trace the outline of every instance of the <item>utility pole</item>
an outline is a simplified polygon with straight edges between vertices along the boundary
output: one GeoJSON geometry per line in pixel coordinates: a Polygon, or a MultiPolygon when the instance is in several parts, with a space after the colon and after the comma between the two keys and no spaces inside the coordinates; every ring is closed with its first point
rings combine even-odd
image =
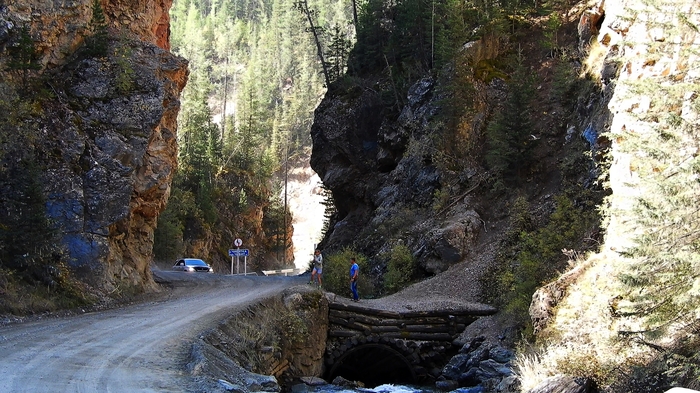
{"type": "Polygon", "coordinates": [[[432,0],[432,4],[431,25],[431,63],[430,67],[433,68],[434,66],[434,45],[435,39],[434,34],[434,30],[435,8],[435,0],[432,0]]]}
{"type": "Polygon", "coordinates": [[[289,136],[287,135],[285,147],[285,166],[284,189],[284,209],[283,213],[284,219],[284,230],[283,258],[283,266],[287,267],[286,266],[287,235],[287,203],[288,199],[287,195],[288,189],[288,170],[289,148],[289,136]]]}
{"type": "Polygon", "coordinates": [[[228,91],[228,71],[229,55],[227,52],[225,67],[224,91],[223,104],[223,109],[221,125],[222,129],[221,136],[221,141],[223,144],[225,140],[226,118],[227,93],[228,91]]]}

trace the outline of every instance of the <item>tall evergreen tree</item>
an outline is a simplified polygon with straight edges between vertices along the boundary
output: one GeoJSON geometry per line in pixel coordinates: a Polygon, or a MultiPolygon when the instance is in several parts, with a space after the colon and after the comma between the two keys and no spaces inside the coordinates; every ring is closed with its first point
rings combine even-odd
{"type": "Polygon", "coordinates": [[[88,31],[90,35],[86,38],[86,45],[87,53],[92,56],[99,57],[106,56],[108,49],[108,41],[109,37],[108,33],[106,20],[100,0],[93,0],[92,16],[88,26],[88,31]]]}
{"type": "Polygon", "coordinates": [[[8,49],[9,57],[7,63],[7,70],[19,73],[24,91],[27,91],[30,72],[40,70],[41,66],[38,54],[36,51],[35,45],[30,33],[30,29],[26,24],[19,28],[19,33],[15,41],[8,49]]]}
{"type": "Polygon", "coordinates": [[[43,264],[51,261],[53,252],[58,250],[60,242],[57,237],[58,233],[51,223],[46,213],[46,201],[42,187],[42,183],[39,177],[41,173],[34,159],[28,157],[10,166],[8,174],[14,183],[13,192],[5,195],[3,217],[3,224],[0,228],[0,248],[3,262],[6,266],[22,270],[41,270],[43,264]]]}
{"type": "Polygon", "coordinates": [[[533,130],[530,118],[531,111],[532,83],[530,74],[523,62],[522,57],[518,56],[515,69],[508,85],[508,95],[502,110],[498,111],[494,119],[488,124],[487,135],[488,150],[485,156],[486,161],[495,178],[494,189],[501,190],[507,188],[506,182],[515,178],[515,175],[523,173],[531,163],[531,150],[535,142],[531,137],[533,130]]]}
{"type": "Polygon", "coordinates": [[[330,37],[330,43],[326,54],[326,58],[328,62],[329,78],[333,81],[337,80],[344,74],[351,43],[349,39],[347,39],[344,31],[337,25],[335,25],[332,30],[330,37]]]}
{"type": "Polygon", "coordinates": [[[361,76],[378,71],[384,68],[385,64],[384,57],[384,52],[387,45],[389,36],[388,31],[383,28],[382,21],[390,16],[385,15],[384,2],[381,0],[367,0],[360,9],[359,22],[357,28],[357,41],[352,51],[351,60],[349,66],[349,70],[352,74],[361,76]]]}

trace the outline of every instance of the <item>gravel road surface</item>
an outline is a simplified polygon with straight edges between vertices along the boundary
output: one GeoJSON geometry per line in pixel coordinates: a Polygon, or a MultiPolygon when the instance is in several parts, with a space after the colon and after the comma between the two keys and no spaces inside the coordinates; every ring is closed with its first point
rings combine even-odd
{"type": "Polygon", "coordinates": [[[214,274],[154,271],[159,280],[170,282],[173,287],[163,299],[110,310],[65,317],[50,317],[35,321],[0,326],[0,392],[53,392],[188,392],[190,380],[184,371],[192,340],[234,310],[278,293],[288,287],[304,283],[309,277],[286,277],[226,276],[214,274]]]}

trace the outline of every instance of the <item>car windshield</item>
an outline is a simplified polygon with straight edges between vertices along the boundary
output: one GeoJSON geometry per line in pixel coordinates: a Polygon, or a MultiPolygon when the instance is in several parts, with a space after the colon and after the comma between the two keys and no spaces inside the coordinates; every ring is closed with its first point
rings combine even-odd
{"type": "Polygon", "coordinates": [[[207,266],[207,265],[204,261],[197,259],[189,259],[191,260],[186,260],[186,265],[191,266],[207,266]]]}

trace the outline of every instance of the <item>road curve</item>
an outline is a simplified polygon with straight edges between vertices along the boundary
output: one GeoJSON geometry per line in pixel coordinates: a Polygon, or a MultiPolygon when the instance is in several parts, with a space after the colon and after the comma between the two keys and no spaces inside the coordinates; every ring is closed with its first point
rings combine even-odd
{"type": "Polygon", "coordinates": [[[166,272],[156,272],[159,277],[173,283],[174,289],[169,299],[155,302],[142,303],[128,307],[61,318],[52,318],[0,327],[0,392],[186,392],[190,382],[185,367],[192,340],[234,310],[259,300],[276,294],[286,288],[303,283],[305,279],[298,277],[280,277],[228,276],[166,272]]]}

